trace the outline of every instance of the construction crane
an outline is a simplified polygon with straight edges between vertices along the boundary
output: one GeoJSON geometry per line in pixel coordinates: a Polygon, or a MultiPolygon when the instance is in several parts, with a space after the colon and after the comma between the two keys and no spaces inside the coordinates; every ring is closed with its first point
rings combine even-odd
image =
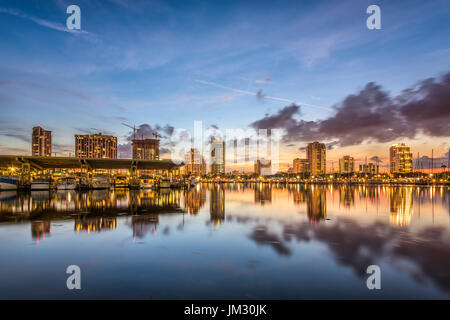
{"type": "Polygon", "coordinates": [[[133,141],[135,138],[136,130],[136,126],[134,125],[132,126],[125,123],[122,123],[122,125],[123,125],[132,129],[133,129],[133,141]]]}

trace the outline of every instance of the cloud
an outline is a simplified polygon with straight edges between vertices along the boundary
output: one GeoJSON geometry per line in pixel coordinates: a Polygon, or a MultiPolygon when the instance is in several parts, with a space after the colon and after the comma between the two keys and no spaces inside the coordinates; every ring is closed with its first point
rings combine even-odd
{"type": "Polygon", "coordinates": [[[333,141],[331,142],[326,144],[327,151],[328,150],[333,150],[335,146],[339,145],[339,141],[333,141]]]}
{"type": "Polygon", "coordinates": [[[288,256],[292,254],[291,250],[286,246],[276,234],[268,232],[267,227],[263,226],[259,226],[254,229],[249,238],[253,240],[258,244],[264,246],[268,246],[275,250],[278,254],[284,256],[288,256]]]}
{"type": "MultiPolygon", "coordinates": [[[[233,91],[234,92],[242,94],[247,95],[255,96],[258,100],[266,99],[294,104],[298,103],[295,100],[289,99],[264,95],[260,89],[258,92],[253,92],[234,88],[225,86],[222,85],[214,82],[201,80],[195,80],[195,82],[214,87],[233,91]]],[[[317,105],[310,104],[303,102],[298,102],[302,105],[310,107],[319,108],[321,109],[330,110],[330,108],[325,107],[317,105]]]]}
{"type": "Polygon", "coordinates": [[[448,105],[450,98],[450,72],[439,79],[427,79],[420,82],[417,86],[403,90],[397,97],[391,97],[378,85],[372,82],[366,84],[364,88],[355,94],[350,94],[334,107],[335,114],[324,120],[310,121],[295,118],[301,114],[300,105],[292,104],[281,109],[276,114],[267,115],[263,118],[252,123],[251,126],[257,129],[284,128],[286,134],[283,138],[285,142],[297,141],[326,140],[335,139],[340,146],[346,146],[359,144],[365,141],[387,142],[402,138],[414,138],[416,134],[423,133],[430,136],[441,137],[450,136],[450,109],[448,105]]]}
{"type": "Polygon", "coordinates": [[[80,90],[75,90],[71,88],[70,89],[52,85],[53,84],[47,84],[49,85],[34,82],[26,81],[0,80],[0,92],[4,92],[7,93],[12,91],[10,90],[18,89],[22,91],[29,92],[37,92],[41,93],[44,91],[49,94],[55,95],[59,97],[70,97],[87,104],[100,108],[107,106],[105,102],[98,98],[90,95],[80,90]]]}
{"type": "Polygon", "coordinates": [[[31,136],[28,136],[23,134],[5,133],[0,133],[0,135],[4,136],[11,137],[18,139],[24,142],[30,143],[31,141],[31,136]]]}
{"type": "Polygon", "coordinates": [[[446,168],[448,165],[449,159],[447,153],[445,153],[444,156],[431,158],[432,157],[427,156],[423,156],[418,160],[417,158],[413,159],[413,165],[415,168],[426,169],[436,168],[440,168],[444,165],[446,168]]]}

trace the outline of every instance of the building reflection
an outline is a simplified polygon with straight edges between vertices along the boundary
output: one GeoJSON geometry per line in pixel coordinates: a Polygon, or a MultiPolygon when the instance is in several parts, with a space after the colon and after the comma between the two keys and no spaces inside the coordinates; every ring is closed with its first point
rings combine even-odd
{"type": "Polygon", "coordinates": [[[202,187],[201,185],[197,185],[197,187],[186,190],[184,194],[184,207],[187,212],[191,214],[197,214],[204,205],[206,201],[206,188],[202,187]]]}
{"type": "Polygon", "coordinates": [[[86,233],[95,232],[99,232],[108,230],[112,230],[116,229],[117,222],[115,217],[84,217],[75,219],[75,223],[74,230],[77,232],[88,232],[86,233]]]}
{"type": "Polygon", "coordinates": [[[345,207],[349,208],[354,206],[355,198],[355,190],[354,186],[348,185],[344,185],[339,188],[339,200],[341,205],[345,207]]]}
{"type": "Polygon", "coordinates": [[[215,226],[219,226],[225,218],[225,190],[218,185],[216,186],[211,186],[210,191],[210,220],[215,226]]]}
{"type": "Polygon", "coordinates": [[[46,236],[51,233],[51,222],[49,221],[32,221],[30,225],[31,225],[31,233],[32,239],[39,243],[40,239],[45,239],[46,236]]]}
{"type": "Polygon", "coordinates": [[[272,203],[272,185],[268,184],[259,183],[254,186],[254,202],[261,205],[268,204],[272,203]]]}
{"type": "Polygon", "coordinates": [[[311,223],[317,223],[326,218],[326,188],[322,186],[310,186],[312,187],[307,189],[307,215],[311,223]]]}
{"type": "Polygon", "coordinates": [[[374,186],[369,185],[367,186],[363,185],[358,187],[358,193],[360,198],[366,198],[372,201],[378,201],[380,196],[380,191],[382,187],[380,186],[372,185],[374,186]]]}
{"type": "Polygon", "coordinates": [[[307,216],[311,223],[317,223],[326,218],[326,201],[327,190],[326,186],[302,185],[297,185],[289,188],[289,190],[293,197],[293,202],[298,205],[306,203],[306,210],[307,216]]]}
{"type": "Polygon", "coordinates": [[[70,213],[88,212],[91,214],[114,214],[126,212],[132,214],[137,214],[143,212],[181,212],[181,191],[177,190],[166,190],[162,191],[146,190],[94,190],[79,192],[71,190],[54,192],[44,191],[34,191],[26,193],[8,192],[0,192],[0,217],[10,215],[20,215],[21,218],[28,218],[39,217],[42,215],[52,215],[60,213],[70,213]]]}
{"type": "Polygon", "coordinates": [[[401,226],[408,226],[411,222],[413,214],[413,195],[411,186],[406,188],[391,188],[390,193],[390,223],[394,225],[401,226]]]}
{"type": "Polygon", "coordinates": [[[302,184],[303,185],[298,185],[290,186],[289,190],[293,197],[293,202],[298,205],[305,203],[306,203],[307,199],[307,186],[302,184]]]}

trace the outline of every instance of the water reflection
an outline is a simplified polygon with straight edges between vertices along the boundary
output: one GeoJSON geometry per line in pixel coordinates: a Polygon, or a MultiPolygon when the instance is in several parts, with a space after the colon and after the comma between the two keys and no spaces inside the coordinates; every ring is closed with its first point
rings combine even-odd
{"type": "Polygon", "coordinates": [[[136,237],[143,239],[148,233],[156,234],[159,220],[158,219],[158,215],[154,214],[138,216],[131,216],[131,222],[126,224],[131,227],[133,231],[133,242],[136,237]]]}
{"type": "Polygon", "coordinates": [[[11,218],[20,219],[31,219],[39,216],[43,214],[47,215],[63,213],[116,214],[126,212],[131,214],[145,212],[161,212],[176,211],[181,212],[181,191],[177,190],[164,190],[160,192],[152,191],[124,190],[93,190],[85,192],[69,191],[60,191],[56,192],[42,191],[33,191],[28,193],[4,192],[0,192],[0,220],[7,220],[11,218]]]}
{"type": "Polygon", "coordinates": [[[50,221],[32,221],[31,224],[31,235],[34,240],[38,242],[39,242],[40,238],[45,239],[46,235],[49,235],[51,232],[51,225],[50,221]]]}
{"type": "Polygon", "coordinates": [[[99,232],[116,229],[116,218],[112,217],[84,217],[80,218],[76,218],[75,223],[74,230],[77,232],[88,232],[86,233],[95,232],[99,232]]]}
{"type": "Polygon", "coordinates": [[[225,190],[218,185],[214,185],[216,186],[211,186],[210,191],[210,219],[212,223],[216,226],[220,226],[221,222],[225,219],[225,190]]]}
{"type": "Polygon", "coordinates": [[[254,194],[255,204],[261,204],[259,205],[270,204],[272,201],[272,187],[273,186],[266,184],[261,183],[254,186],[254,194]]]}
{"type": "Polygon", "coordinates": [[[201,187],[201,185],[199,185],[195,188],[194,188],[187,190],[184,194],[184,206],[187,212],[191,214],[198,214],[201,208],[205,205],[206,199],[206,188],[201,187]]]}
{"type": "MultiPolygon", "coordinates": [[[[92,252],[110,252],[111,256],[103,257],[104,263],[127,264],[131,262],[118,260],[117,256],[134,253],[124,243],[144,246],[150,243],[160,242],[158,246],[147,246],[145,250],[170,247],[172,251],[158,253],[158,260],[151,263],[160,265],[154,272],[178,271],[181,266],[189,278],[197,278],[199,290],[207,290],[201,283],[202,275],[192,270],[209,268],[217,279],[235,270],[237,274],[246,274],[248,265],[241,266],[243,256],[253,261],[251,277],[259,275],[273,287],[283,282],[283,291],[270,291],[278,295],[282,292],[292,292],[286,297],[297,297],[294,292],[304,292],[289,279],[308,273],[311,278],[316,268],[333,265],[331,272],[339,279],[349,269],[359,282],[364,280],[366,267],[371,264],[382,265],[395,275],[390,281],[397,282],[397,275],[406,274],[408,283],[439,297],[450,297],[450,190],[443,187],[416,187],[305,185],[271,185],[259,183],[255,184],[201,184],[186,190],[108,190],[49,192],[43,191],[24,193],[0,192],[0,254],[10,245],[13,251],[20,247],[19,243],[24,233],[17,233],[12,227],[26,228],[25,236],[40,247],[53,241],[70,252],[78,238],[89,239],[90,246],[77,258],[87,263],[93,259],[92,252]],[[208,253],[200,260],[182,256],[185,252],[208,253]],[[271,274],[263,273],[263,265],[270,262],[273,271],[281,275],[272,278],[271,274]],[[317,258],[311,266],[303,263],[301,269],[297,261],[317,258]],[[95,242],[103,237],[109,237],[107,242],[95,242]],[[220,255],[224,250],[228,252],[227,256],[220,255]],[[11,229],[14,236],[6,232],[11,229]],[[119,244],[113,242],[120,238],[119,244]]],[[[149,267],[144,255],[133,257],[131,268],[149,267]]],[[[246,283],[246,288],[256,296],[261,292],[256,285],[246,283]]],[[[229,284],[224,279],[223,286],[234,285],[236,289],[246,280],[241,278],[239,282],[229,284]]],[[[58,252],[46,251],[51,260],[58,259],[58,252]]],[[[3,267],[14,269],[6,261],[3,267]]],[[[270,292],[265,298],[273,297],[270,292]]],[[[398,293],[402,290],[399,282],[398,293]]]]}

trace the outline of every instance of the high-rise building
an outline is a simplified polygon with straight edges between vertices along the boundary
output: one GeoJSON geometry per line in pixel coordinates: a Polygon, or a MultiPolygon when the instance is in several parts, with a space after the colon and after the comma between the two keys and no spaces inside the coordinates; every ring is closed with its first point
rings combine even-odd
{"type": "Polygon", "coordinates": [[[75,156],[78,158],[104,158],[117,159],[117,137],[107,135],[103,135],[100,133],[97,134],[75,135],[75,156]]]}
{"type": "Polygon", "coordinates": [[[133,159],[148,160],[159,160],[159,139],[132,139],[132,155],[133,159]]]}
{"type": "Polygon", "coordinates": [[[271,160],[267,160],[263,159],[262,160],[258,159],[257,161],[256,159],[254,166],[254,170],[255,174],[262,175],[271,175],[272,173],[272,169],[271,160]]]}
{"type": "Polygon", "coordinates": [[[339,172],[344,174],[353,173],[354,171],[354,158],[347,155],[339,159],[339,172]]]}
{"type": "Polygon", "coordinates": [[[224,174],[225,172],[225,142],[223,142],[219,139],[215,138],[211,143],[211,173],[216,174],[224,174]]]}
{"type": "Polygon", "coordinates": [[[184,170],[185,174],[197,176],[200,176],[206,174],[206,164],[204,158],[197,149],[191,148],[185,155],[185,161],[184,170]]]}
{"type": "Polygon", "coordinates": [[[390,146],[390,173],[412,173],[412,154],[409,146],[404,143],[400,143],[390,146]]]}
{"type": "Polygon", "coordinates": [[[32,155],[35,156],[43,156],[47,157],[51,156],[52,150],[52,142],[51,131],[46,130],[39,126],[37,126],[32,128],[32,155]]]}
{"type": "Polygon", "coordinates": [[[379,173],[379,165],[374,163],[370,163],[366,164],[360,164],[359,167],[359,171],[362,173],[376,175],[380,174],[379,173]]]}
{"type": "Polygon", "coordinates": [[[310,163],[311,167],[311,174],[314,175],[326,174],[326,147],[324,143],[320,143],[316,141],[307,145],[307,159],[310,163]]]}
{"type": "Polygon", "coordinates": [[[310,163],[307,159],[303,159],[297,158],[293,160],[293,173],[297,174],[304,173],[310,173],[311,169],[310,163]]]}

